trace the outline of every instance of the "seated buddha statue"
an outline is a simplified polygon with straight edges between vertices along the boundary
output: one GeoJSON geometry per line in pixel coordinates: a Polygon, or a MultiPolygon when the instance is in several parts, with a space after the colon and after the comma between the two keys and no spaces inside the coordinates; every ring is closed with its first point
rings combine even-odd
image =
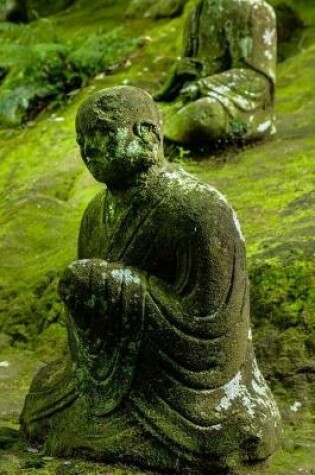
{"type": "Polygon", "coordinates": [[[34,377],[21,417],[22,432],[30,441],[44,444],[46,454],[57,456],[78,456],[109,462],[119,462],[161,470],[181,471],[187,469],[229,472],[236,465],[261,463],[276,449],[281,429],[277,406],[255,360],[250,332],[249,291],[245,259],[245,244],[235,212],[223,196],[210,185],[200,182],[177,165],[167,163],[163,154],[162,124],[157,106],[147,93],[137,88],[123,86],[102,90],[89,97],[80,107],[76,119],[77,138],[83,161],[94,178],[106,186],[89,204],[83,216],[79,234],[77,259],[66,268],[60,280],[59,292],[65,304],[69,346],[68,356],[44,366],[34,377]]]}
{"type": "Polygon", "coordinates": [[[276,20],[274,9],[263,0],[200,0],[191,11],[184,29],[183,55],[173,67],[165,84],[155,97],[159,101],[169,102],[168,106],[164,107],[165,137],[169,140],[179,144],[190,145],[209,143],[220,140],[247,139],[258,139],[268,136],[275,131],[273,109],[276,74],[276,20]]]}

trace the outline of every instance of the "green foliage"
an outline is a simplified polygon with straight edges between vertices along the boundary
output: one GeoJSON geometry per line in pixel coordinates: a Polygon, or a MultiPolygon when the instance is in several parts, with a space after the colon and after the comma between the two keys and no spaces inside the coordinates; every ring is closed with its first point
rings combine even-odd
{"type": "Polygon", "coordinates": [[[232,140],[235,139],[243,137],[246,133],[248,129],[247,122],[240,119],[234,119],[230,122],[229,127],[230,125],[230,130],[229,135],[232,140]]]}
{"type": "Polygon", "coordinates": [[[315,327],[315,318],[312,322],[312,314],[310,306],[310,302],[314,302],[315,298],[315,282],[312,263],[296,255],[291,257],[289,262],[283,263],[280,259],[276,257],[268,259],[253,261],[251,268],[252,296],[252,310],[255,317],[255,326],[261,326],[268,321],[277,327],[280,331],[294,326],[301,325],[307,327],[312,323],[315,327]]]}
{"type": "MultiPolygon", "coordinates": [[[[87,84],[90,78],[101,72],[106,74],[115,70],[122,64],[128,54],[137,47],[138,40],[126,36],[120,27],[107,33],[102,32],[94,33],[87,38],[78,35],[72,42],[64,43],[56,41],[51,43],[37,43],[32,36],[28,35],[29,29],[21,24],[20,28],[25,35],[28,45],[6,41],[0,59],[0,64],[4,73],[4,79],[0,85],[0,125],[14,126],[33,118],[50,104],[55,105],[71,96],[71,92],[87,84]]],[[[14,39],[19,35],[18,27],[11,29],[14,39]]]]}
{"type": "Polygon", "coordinates": [[[127,38],[124,34],[122,28],[117,28],[107,33],[95,33],[89,36],[77,49],[72,48],[68,58],[69,63],[78,70],[81,76],[87,80],[92,76],[102,72],[106,73],[117,69],[124,61],[127,54],[137,47],[138,43],[138,38],[127,38]]]}
{"type": "Polygon", "coordinates": [[[10,338],[12,343],[28,343],[38,341],[37,337],[55,323],[60,323],[63,312],[63,308],[61,303],[57,297],[57,284],[59,279],[58,273],[51,271],[40,281],[36,283],[24,292],[12,290],[2,292],[0,302],[0,330],[6,333],[10,338]]]}
{"type": "Polygon", "coordinates": [[[23,61],[9,66],[9,72],[4,80],[0,89],[0,123],[7,125],[15,125],[38,113],[41,109],[45,107],[49,99],[54,99],[63,95],[81,82],[73,67],[67,62],[67,48],[59,44],[43,44],[28,48],[21,47],[24,51],[23,61]]]}
{"type": "Polygon", "coordinates": [[[315,371],[314,359],[315,355],[315,280],[313,263],[295,251],[286,261],[278,257],[266,258],[262,260],[253,260],[251,266],[251,304],[256,353],[265,375],[280,394],[286,389],[286,398],[291,396],[304,401],[311,397],[308,384],[315,371]]]}
{"type": "Polygon", "coordinates": [[[18,438],[18,432],[12,428],[5,426],[7,427],[0,428],[0,450],[4,450],[5,449],[10,448],[17,442],[18,438]]]}

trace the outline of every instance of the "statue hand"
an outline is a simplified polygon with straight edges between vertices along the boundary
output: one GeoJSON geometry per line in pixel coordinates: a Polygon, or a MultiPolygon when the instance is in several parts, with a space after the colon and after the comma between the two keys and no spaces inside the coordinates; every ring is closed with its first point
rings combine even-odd
{"type": "Polygon", "coordinates": [[[193,82],[195,83],[191,83],[184,85],[180,92],[180,97],[184,103],[190,102],[195,100],[200,96],[200,92],[198,82],[193,82]]]}
{"type": "Polygon", "coordinates": [[[163,87],[153,96],[155,100],[160,101],[171,101],[175,99],[178,95],[185,82],[190,81],[194,81],[200,77],[201,69],[201,63],[191,58],[185,57],[179,60],[173,67],[170,74],[168,79],[163,87]]]}

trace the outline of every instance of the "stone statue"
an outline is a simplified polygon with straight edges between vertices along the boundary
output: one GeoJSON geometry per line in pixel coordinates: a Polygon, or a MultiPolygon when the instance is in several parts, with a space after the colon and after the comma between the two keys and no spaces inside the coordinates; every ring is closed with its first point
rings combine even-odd
{"type": "Polygon", "coordinates": [[[156,19],[163,18],[172,18],[177,16],[181,14],[187,1],[188,0],[132,0],[126,12],[126,16],[130,18],[142,18],[140,17],[156,19]]]}
{"type": "Polygon", "coordinates": [[[180,470],[187,468],[214,470],[226,470],[236,464],[256,463],[265,459],[275,450],[280,432],[280,419],[277,407],[254,359],[249,322],[249,294],[245,258],[245,245],[235,213],[224,197],[212,187],[202,183],[176,165],[166,163],[163,154],[161,122],[156,104],[147,93],[134,87],[122,86],[96,92],[82,104],[76,118],[77,139],[84,163],[95,179],[107,185],[91,202],[83,215],[78,244],[78,260],[69,265],[61,278],[59,290],[68,312],[69,357],[63,361],[56,361],[42,368],[34,378],[21,417],[22,431],[33,441],[45,442],[46,452],[53,455],[69,456],[77,454],[98,460],[118,461],[156,469],[180,470]]]}
{"type": "Polygon", "coordinates": [[[274,100],[276,60],[276,18],[272,7],[262,0],[200,0],[192,11],[185,26],[183,56],[174,66],[167,81],[155,98],[160,101],[173,102],[165,111],[165,137],[174,142],[191,145],[210,142],[222,139],[226,140],[239,138],[254,139],[270,135],[274,130],[273,104],[274,100]]]}

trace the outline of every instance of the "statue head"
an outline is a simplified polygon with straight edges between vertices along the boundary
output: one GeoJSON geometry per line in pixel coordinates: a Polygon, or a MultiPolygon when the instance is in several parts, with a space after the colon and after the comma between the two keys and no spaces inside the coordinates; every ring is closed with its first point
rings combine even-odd
{"type": "Polygon", "coordinates": [[[124,189],[130,186],[153,165],[163,159],[163,150],[162,125],[161,118],[156,104],[148,93],[138,88],[127,86],[120,86],[98,91],[83,102],[78,111],[76,118],[77,141],[80,147],[82,159],[95,179],[105,184],[111,189],[124,189]]]}

